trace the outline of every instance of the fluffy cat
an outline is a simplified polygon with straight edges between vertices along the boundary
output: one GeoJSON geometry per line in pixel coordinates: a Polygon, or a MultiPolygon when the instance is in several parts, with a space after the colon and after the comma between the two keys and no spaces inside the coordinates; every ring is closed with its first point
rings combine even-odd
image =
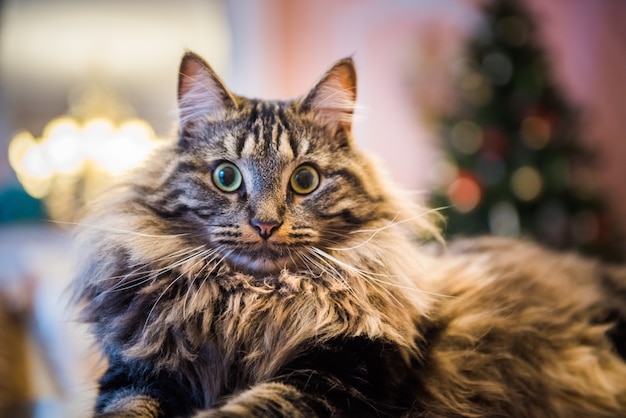
{"type": "Polygon", "coordinates": [[[178,141],[160,150],[126,182],[109,191],[94,206],[80,235],[85,257],[75,285],[77,299],[84,303],[83,319],[90,323],[109,365],[102,378],[94,416],[105,417],[626,417],[626,365],[625,361],[626,275],[623,270],[574,256],[553,253],[528,243],[492,238],[462,241],[438,248],[419,245],[426,236],[437,236],[432,213],[414,204],[377,170],[377,165],[356,148],[350,132],[356,97],[356,75],[352,59],[338,61],[304,98],[286,102],[248,99],[231,93],[202,58],[190,52],[182,58],[178,87],[180,117],[178,141]]]}

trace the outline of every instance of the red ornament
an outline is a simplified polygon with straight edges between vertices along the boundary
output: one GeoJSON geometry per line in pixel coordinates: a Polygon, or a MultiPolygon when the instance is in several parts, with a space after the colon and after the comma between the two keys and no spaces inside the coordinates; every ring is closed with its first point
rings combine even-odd
{"type": "Polygon", "coordinates": [[[456,178],[449,186],[447,190],[447,194],[450,201],[457,210],[461,212],[469,212],[476,208],[482,199],[482,192],[480,184],[474,174],[470,172],[465,172],[461,171],[456,178]]]}

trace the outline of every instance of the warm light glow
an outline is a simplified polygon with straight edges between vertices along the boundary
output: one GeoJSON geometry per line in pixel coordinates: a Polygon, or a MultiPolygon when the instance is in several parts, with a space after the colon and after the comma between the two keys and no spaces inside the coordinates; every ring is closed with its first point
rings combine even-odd
{"type": "Polygon", "coordinates": [[[517,169],[513,174],[511,180],[511,187],[514,194],[520,199],[524,201],[531,201],[539,197],[543,189],[543,181],[539,172],[536,168],[529,166],[524,166],[517,169]]]}
{"type": "MultiPolygon", "coordinates": [[[[111,120],[104,118],[91,119],[81,124],[71,117],[63,116],[52,121],[47,125],[41,138],[35,138],[28,132],[22,131],[15,135],[9,146],[9,161],[24,189],[33,197],[44,198],[55,192],[55,180],[61,183],[68,179],[83,179],[84,187],[106,184],[107,180],[124,173],[140,165],[161,141],[155,134],[151,126],[145,121],[138,119],[127,120],[118,126],[111,120]]],[[[84,190],[85,197],[93,195],[93,190],[84,190]]]]}
{"type": "Polygon", "coordinates": [[[528,147],[535,150],[539,150],[546,146],[550,140],[551,130],[550,124],[545,119],[535,116],[528,116],[522,123],[521,128],[522,140],[528,147]]]}
{"type": "Polygon", "coordinates": [[[47,160],[55,172],[68,175],[77,174],[81,171],[84,162],[82,149],[83,143],[80,137],[80,128],[77,122],[68,117],[63,117],[55,120],[48,124],[44,132],[42,145],[43,153],[47,156],[47,160]]]}
{"type": "Polygon", "coordinates": [[[480,202],[482,195],[481,189],[478,183],[472,177],[464,175],[460,175],[457,179],[452,182],[448,188],[447,193],[449,198],[455,209],[463,213],[469,212],[476,208],[480,202]]]}
{"type": "Polygon", "coordinates": [[[24,158],[24,157],[28,152],[30,148],[36,145],[35,139],[31,133],[26,131],[21,131],[15,135],[9,145],[8,152],[9,162],[12,168],[17,172],[24,158]]]}
{"type": "Polygon", "coordinates": [[[18,179],[28,193],[35,198],[41,198],[49,194],[53,173],[53,171],[40,145],[30,133],[23,131],[15,135],[9,146],[8,154],[11,167],[16,171],[18,179]]]}
{"type": "Polygon", "coordinates": [[[31,147],[25,155],[21,162],[21,167],[23,174],[27,175],[32,178],[44,180],[50,178],[54,175],[54,171],[49,161],[43,148],[40,144],[36,144],[31,147]]]}
{"type": "Polygon", "coordinates": [[[53,173],[52,168],[48,162],[44,153],[40,145],[35,142],[24,155],[20,163],[21,172],[18,173],[18,178],[23,185],[26,191],[32,196],[36,198],[40,198],[46,196],[50,190],[53,173]]]}
{"type": "Polygon", "coordinates": [[[468,120],[462,120],[454,125],[452,129],[451,136],[452,145],[460,152],[470,155],[475,153],[479,150],[483,143],[483,133],[481,128],[473,122],[468,120]]]}
{"type": "Polygon", "coordinates": [[[114,136],[115,128],[113,124],[110,120],[103,118],[95,118],[85,123],[82,134],[85,143],[84,146],[85,158],[91,162],[97,162],[101,157],[102,148],[106,148],[107,142],[114,136]]]}
{"type": "Polygon", "coordinates": [[[143,121],[139,120],[132,120],[123,124],[107,142],[102,144],[102,146],[98,153],[96,162],[108,172],[114,175],[118,175],[140,165],[151,152],[157,144],[152,138],[154,138],[154,133],[150,125],[143,121]]]}

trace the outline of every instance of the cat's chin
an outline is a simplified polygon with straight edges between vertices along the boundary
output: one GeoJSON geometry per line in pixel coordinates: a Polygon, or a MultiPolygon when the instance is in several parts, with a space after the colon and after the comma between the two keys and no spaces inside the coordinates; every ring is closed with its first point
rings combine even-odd
{"type": "Polygon", "coordinates": [[[288,269],[293,267],[293,261],[288,257],[279,258],[251,256],[244,254],[239,254],[228,257],[228,262],[232,265],[234,269],[242,272],[256,276],[263,275],[272,275],[280,273],[283,270],[288,269]]]}

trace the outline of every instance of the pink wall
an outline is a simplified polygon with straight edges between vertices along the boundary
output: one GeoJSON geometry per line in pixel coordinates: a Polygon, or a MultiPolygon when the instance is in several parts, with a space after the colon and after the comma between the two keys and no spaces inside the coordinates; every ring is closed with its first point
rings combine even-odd
{"type": "Polygon", "coordinates": [[[626,2],[618,0],[591,1],[585,0],[529,0],[530,5],[541,21],[540,31],[552,56],[554,68],[565,91],[570,94],[572,100],[580,105],[585,113],[584,119],[587,141],[600,152],[599,187],[605,189],[617,219],[624,219],[620,226],[626,231],[626,182],[626,2]]]}

